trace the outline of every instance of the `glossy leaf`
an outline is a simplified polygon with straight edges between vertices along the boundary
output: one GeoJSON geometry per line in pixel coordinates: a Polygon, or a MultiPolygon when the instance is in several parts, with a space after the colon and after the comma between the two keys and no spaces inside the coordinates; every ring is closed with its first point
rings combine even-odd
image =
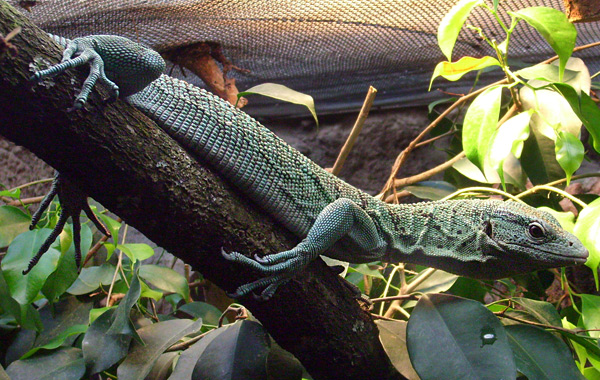
{"type": "Polygon", "coordinates": [[[570,350],[564,342],[552,334],[537,327],[528,325],[511,325],[505,327],[509,342],[514,354],[517,369],[529,379],[543,380],[564,379],[583,379],[583,377],[575,365],[570,350]]]}
{"type": "Polygon", "coordinates": [[[299,92],[282,85],[273,83],[266,83],[254,86],[238,94],[238,99],[249,95],[256,94],[269,97],[290,103],[302,105],[307,107],[318,126],[318,121],[312,96],[299,92]]]}
{"type": "MultiPolygon", "coordinates": [[[[45,307],[40,310],[40,317],[44,327],[43,334],[38,335],[34,343],[34,347],[46,346],[58,340],[64,342],[70,337],[78,332],[74,331],[66,332],[70,327],[78,325],[87,327],[89,313],[93,306],[92,302],[82,302],[71,296],[65,297],[59,302],[55,303],[50,307],[45,307]]],[[[73,337],[66,342],[69,344],[75,339],[73,337]]]]}
{"type": "Polygon", "coordinates": [[[529,136],[529,122],[531,117],[532,111],[520,113],[512,117],[502,124],[494,133],[491,139],[491,148],[489,151],[489,163],[499,175],[503,187],[505,187],[504,169],[504,162],[511,152],[516,158],[520,158],[524,143],[529,136]]]}
{"type": "Polygon", "coordinates": [[[137,270],[134,270],[134,274],[132,277],[129,289],[119,304],[115,312],[112,324],[106,334],[122,334],[134,336],[137,340],[139,338],[136,333],[130,318],[130,313],[131,309],[139,299],[141,292],[140,280],[137,274],[137,270]]]}
{"type": "Polygon", "coordinates": [[[189,300],[189,287],[185,277],[172,269],[156,265],[141,265],[139,272],[139,276],[146,281],[158,288],[165,291],[177,293],[181,295],[184,300],[189,300]]]}
{"type": "Polygon", "coordinates": [[[577,32],[572,23],[570,23],[564,13],[556,9],[547,7],[530,7],[514,12],[508,12],[513,16],[523,19],[530,25],[537,30],[540,34],[549,44],[559,57],[560,65],[561,80],[567,62],[575,46],[577,32]]]}
{"type": "Polygon", "coordinates": [[[123,253],[127,255],[131,261],[135,263],[135,262],[144,260],[153,256],[155,251],[148,244],[138,243],[127,243],[125,244],[118,244],[116,249],[120,249],[123,253]]]}
{"type": "Polygon", "coordinates": [[[146,377],[153,367],[156,361],[165,351],[168,348],[184,336],[198,332],[202,326],[202,320],[195,321],[189,320],[175,319],[152,324],[141,328],[137,332],[145,344],[134,341],[129,353],[126,358],[117,369],[117,377],[121,380],[142,380],[146,377]]]}
{"type": "Polygon", "coordinates": [[[41,349],[45,349],[49,350],[54,349],[60,347],[64,343],[66,339],[72,336],[82,334],[87,330],[88,326],[83,324],[78,324],[76,325],[71,325],[62,331],[62,333],[47,343],[43,345],[35,347],[28,351],[21,359],[25,359],[31,356],[41,349]]]}
{"type": "Polygon", "coordinates": [[[518,303],[526,313],[531,316],[530,320],[542,324],[561,327],[562,325],[561,319],[555,307],[548,302],[519,297],[512,298],[513,302],[518,303]]]}
{"type": "Polygon", "coordinates": [[[15,318],[16,322],[20,324],[23,328],[32,330],[41,331],[43,327],[41,321],[39,313],[31,304],[20,305],[10,294],[10,290],[1,272],[0,274],[0,307],[5,312],[15,318]]]}
{"type": "MultiPolygon", "coordinates": [[[[75,282],[79,275],[77,265],[75,261],[75,245],[70,243],[65,252],[61,254],[56,270],[49,276],[42,289],[42,293],[50,302],[54,302],[75,282]]],[[[86,224],[82,225],[80,234],[81,240],[80,244],[82,255],[82,260],[90,249],[93,238],[90,228],[86,224]]],[[[64,230],[71,233],[72,226],[68,225],[64,230]]]]}
{"type": "Polygon", "coordinates": [[[567,84],[561,83],[553,83],[553,87],[566,99],[575,113],[579,118],[588,131],[593,141],[593,146],[596,151],[600,153],[600,110],[594,101],[584,92],[577,93],[573,87],[567,84]]]}
{"type": "MultiPolygon", "coordinates": [[[[561,81],[559,73],[560,71],[558,66],[554,64],[539,64],[516,71],[513,73],[527,80],[537,80],[549,82],[559,82],[561,81]]],[[[565,69],[562,81],[568,82],[576,81],[579,74],[580,76],[580,71],[565,69]]]]}
{"type": "Polygon", "coordinates": [[[569,184],[571,177],[576,170],[578,170],[583,160],[585,150],[581,141],[571,133],[566,131],[560,131],[558,134],[555,147],[556,157],[557,161],[566,173],[567,185],[569,184]]]}
{"type": "Polygon", "coordinates": [[[473,8],[484,2],[481,0],[460,0],[443,18],[439,24],[437,36],[439,46],[441,50],[448,60],[448,61],[452,61],[452,52],[461,29],[473,8]]]}
{"type": "Polygon", "coordinates": [[[221,311],[214,306],[210,304],[203,302],[196,301],[189,303],[185,304],[178,308],[176,312],[173,312],[177,315],[185,314],[185,317],[193,319],[201,318],[205,326],[208,325],[217,326],[219,322],[221,315],[221,311]]]}
{"type": "MultiPolygon", "coordinates": [[[[81,295],[90,293],[96,290],[101,286],[109,285],[113,278],[114,273],[116,269],[112,264],[105,263],[100,266],[88,267],[82,269],[80,275],[76,280],[67,290],[68,293],[75,295],[81,295]]],[[[120,274],[117,274],[117,279],[121,279],[120,274]]]]}
{"type": "Polygon", "coordinates": [[[270,348],[267,359],[266,367],[267,373],[267,379],[280,380],[302,380],[303,367],[299,360],[290,353],[279,346],[275,341],[271,339],[270,348]]]}
{"type": "Polygon", "coordinates": [[[465,116],[463,127],[463,147],[467,158],[480,169],[484,171],[484,162],[489,151],[492,137],[495,132],[498,121],[500,108],[502,90],[503,86],[495,86],[490,88],[478,95],[468,109],[465,116]]]}
{"type": "Polygon", "coordinates": [[[61,349],[50,351],[37,356],[22,360],[18,360],[9,365],[6,371],[12,380],[78,380],[85,374],[85,367],[80,348],[62,348],[61,349]]]}
{"type": "Polygon", "coordinates": [[[257,322],[243,320],[227,326],[218,337],[210,342],[199,357],[194,369],[192,378],[201,378],[227,380],[261,380],[266,378],[266,361],[269,351],[270,339],[265,329],[257,322]]]}
{"type": "Polygon", "coordinates": [[[465,56],[455,62],[442,61],[436,65],[430,82],[429,91],[434,79],[441,76],[450,81],[456,81],[469,72],[479,70],[493,66],[501,66],[497,59],[487,56],[481,58],[477,58],[465,56]]]}
{"type": "Polygon", "coordinates": [[[457,188],[451,184],[447,182],[443,181],[422,181],[413,185],[407,186],[402,189],[405,190],[418,197],[422,199],[439,200],[451,194],[457,190],[457,188]]]}
{"type": "Polygon", "coordinates": [[[31,221],[31,217],[16,207],[5,205],[0,206],[0,248],[6,247],[13,241],[15,237],[24,232],[28,231],[31,221]]]}
{"type": "Polygon", "coordinates": [[[448,380],[474,378],[481,379],[503,378],[512,379],[516,378],[516,367],[504,328],[495,316],[479,302],[441,294],[429,294],[422,297],[413,311],[408,322],[407,333],[408,349],[412,365],[422,379],[444,379],[448,380]]]}
{"type": "Polygon", "coordinates": [[[174,362],[179,356],[179,352],[168,352],[161,354],[148,374],[146,379],[159,380],[166,380],[168,375],[170,374],[173,367],[174,362]]]}
{"type": "Polygon", "coordinates": [[[14,299],[22,305],[30,304],[37,297],[45,282],[52,272],[56,270],[57,264],[60,257],[60,252],[51,247],[41,258],[37,264],[27,275],[23,275],[23,270],[27,268],[30,260],[38,251],[40,247],[50,234],[51,230],[43,228],[30,231],[21,234],[13,241],[9,247],[6,255],[1,263],[3,274],[11,294],[14,299]]]}
{"type": "Polygon", "coordinates": [[[109,334],[107,333],[111,326],[116,309],[110,309],[95,319],[86,332],[82,341],[82,350],[84,359],[90,375],[100,372],[109,368],[127,355],[128,349],[132,338],[130,335],[116,334],[109,334]]]}
{"type": "Polygon", "coordinates": [[[396,369],[407,378],[411,380],[418,379],[418,376],[411,364],[408,352],[406,340],[406,335],[407,321],[398,321],[376,320],[375,322],[379,330],[379,338],[384,349],[390,360],[396,369]]]}
{"type": "Polygon", "coordinates": [[[587,294],[581,294],[582,302],[582,319],[585,329],[591,330],[595,330],[597,331],[589,331],[590,336],[596,338],[600,338],[600,331],[597,330],[600,328],[600,296],[598,296],[587,294]]]}
{"type": "Polygon", "coordinates": [[[194,344],[183,352],[180,357],[173,372],[167,380],[186,380],[193,379],[192,376],[195,367],[200,357],[205,351],[212,341],[218,338],[230,325],[213,330],[208,333],[199,341],[194,344]]]}
{"type": "Polygon", "coordinates": [[[1,364],[0,367],[0,380],[10,380],[9,376],[8,375],[5,371],[1,364]]]}
{"type": "Polygon", "coordinates": [[[549,213],[553,215],[557,219],[560,224],[562,228],[571,233],[572,233],[575,225],[575,215],[571,212],[559,212],[555,210],[548,207],[538,207],[538,209],[549,213]]]}
{"type": "Polygon", "coordinates": [[[575,224],[574,231],[575,234],[589,251],[589,257],[585,264],[587,266],[593,271],[596,286],[597,290],[599,286],[598,277],[598,268],[600,264],[600,239],[597,238],[600,236],[600,198],[598,198],[581,211],[575,224]]]}

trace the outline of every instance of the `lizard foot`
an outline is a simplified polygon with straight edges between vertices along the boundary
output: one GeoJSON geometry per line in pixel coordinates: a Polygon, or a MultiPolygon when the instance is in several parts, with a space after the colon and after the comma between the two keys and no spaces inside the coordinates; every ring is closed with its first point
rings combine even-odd
{"type": "Polygon", "coordinates": [[[264,288],[258,299],[265,300],[270,299],[279,286],[289,281],[295,274],[299,272],[309,263],[313,260],[315,255],[302,251],[297,247],[291,250],[277,254],[266,256],[278,256],[277,261],[270,263],[266,260],[258,261],[236,252],[227,253],[222,248],[221,253],[225,259],[250,267],[266,277],[238,287],[235,293],[231,294],[232,299],[247,295],[257,289],[264,288]]]}
{"type": "Polygon", "coordinates": [[[27,268],[22,272],[25,276],[37,263],[41,257],[49,248],[63,229],[68,218],[71,217],[73,224],[73,236],[75,251],[75,258],[78,269],[81,264],[80,230],[81,228],[79,217],[82,210],[86,215],[103,234],[110,237],[111,235],[107,229],[97,218],[90,208],[87,202],[87,195],[82,192],[74,183],[64,178],[60,173],[56,172],[50,192],[43,199],[38,209],[32,217],[30,229],[33,229],[39,221],[44,211],[47,209],[55,195],[58,195],[62,208],[58,222],[35,256],[31,259],[27,268]]]}
{"type": "Polygon", "coordinates": [[[105,84],[109,87],[111,95],[111,99],[116,99],[119,95],[119,86],[106,77],[103,58],[97,53],[93,44],[91,43],[89,38],[77,38],[69,41],[64,51],[62,61],[58,64],[44,70],[38,71],[29,79],[32,81],[39,82],[45,78],[49,78],[57,75],[65,71],[70,68],[80,66],[89,63],[90,67],[90,72],[83,84],[82,90],[76,98],[73,109],[78,109],[82,108],[95,84],[98,81],[105,84]]]}

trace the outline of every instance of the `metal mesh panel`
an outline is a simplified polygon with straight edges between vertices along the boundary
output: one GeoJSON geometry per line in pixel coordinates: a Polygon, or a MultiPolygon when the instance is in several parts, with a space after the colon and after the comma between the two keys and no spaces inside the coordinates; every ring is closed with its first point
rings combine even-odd
{"type": "MultiPolygon", "coordinates": [[[[220,42],[226,56],[237,66],[250,70],[249,74],[231,73],[241,90],[265,82],[280,83],[313,96],[319,113],[346,111],[360,107],[368,86],[372,85],[379,90],[375,106],[408,106],[424,104],[441,95],[439,91],[426,92],[435,63],[445,59],[437,46],[436,34],[439,22],[456,1],[396,0],[348,0],[338,1],[316,0],[105,0],[84,1],[77,0],[40,0],[29,15],[36,23],[49,32],[71,38],[92,34],[118,34],[149,45],[158,50],[177,47],[204,41],[220,42]]],[[[533,29],[521,21],[511,40],[509,56],[517,62],[534,63],[554,55],[551,49],[533,29]]],[[[455,48],[454,60],[464,55],[478,56],[495,55],[474,31],[462,30],[455,48]]],[[[256,115],[288,115],[307,114],[300,107],[271,101],[265,98],[253,97],[247,110],[256,115]]],[[[467,22],[484,28],[486,34],[499,40],[504,38],[503,32],[484,10],[477,8],[467,22]]],[[[562,10],[562,0],[518,0],[500,2],[502,12],[540,5],[551,6],[562,10]]],[[[590,43],[600,37],[600,26],[595,22],[578,25],[578,44],[590,43]]],[[[448,82],[439,78],[433,87],[453,92],[467,92],[472,83],[472,76],[461,82],[448,82]]],[[[592,72],[600,70],[598,47],[581,53],[592,72]]],[[[185,79],[199,85],[200,81],[188,75],[185,79]]],[[[180,71],[176,68],[173,75],[181,77],[180,71]]],[[[498,72],[490,80],[500,78],[498,72]]]]}

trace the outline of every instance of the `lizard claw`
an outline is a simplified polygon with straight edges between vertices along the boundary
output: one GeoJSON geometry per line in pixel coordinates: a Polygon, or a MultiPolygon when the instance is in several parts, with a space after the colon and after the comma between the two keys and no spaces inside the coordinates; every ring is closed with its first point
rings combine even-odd
{"type": "Polygon", "coordinates": [[[58,195],[62,208],[58,222],[35,256],[30,261],[27,268],[23,272],[24,275],[30,272],[57,237],[61,233],[68,218],[71,217],[73,224],[73,237],[75,248],[75,258],[78,269],[81,264],[80,229],[81,228],[79,217],[82,210],[96,227],[106,236],[112,236],[106,227],[100,222],[87,203],[87,195],[82,192],[75,184],[56,172],[50,192],[43,199],[38,209],[32,217],[32,221],[29,228],[32,229],[36,226],[45,210],[47,209],[55,195],[58,195]]]}

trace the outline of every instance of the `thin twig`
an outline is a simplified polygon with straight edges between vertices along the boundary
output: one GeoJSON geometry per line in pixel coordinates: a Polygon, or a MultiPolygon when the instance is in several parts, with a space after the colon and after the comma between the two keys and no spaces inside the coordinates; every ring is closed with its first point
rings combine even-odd
{"type": "Polygon", "coordinates": [[[8,204],[6,205],[13,206],[20,206],[24,205],[40,203],[44,197],[45,196],[40,196],[36,197],[26,198],[20,199],[16,199],[16,200],[9,197],[2,197],[2,200],[8,204]]]}
{"type": "Polygon", "coordinates": [[[451,159],[433,168],[413,176],[394,180],[394,186],[398,188],[404,187],[419,182],[423,181],[451,167],[455,163],[461,159],[465,157],[465,153],[462,152],[457,155],[451,159]]]}
{"type": "Polygon", "coordinates": [[[361,131],[373,103],[377,91],[374,87],[370,86],[367,93],[365,100],[357,119],[346,141],[339,154],[331,171],[331,173],[337,176],[341,170],[349,153],[352,149],[361,131]]]}

